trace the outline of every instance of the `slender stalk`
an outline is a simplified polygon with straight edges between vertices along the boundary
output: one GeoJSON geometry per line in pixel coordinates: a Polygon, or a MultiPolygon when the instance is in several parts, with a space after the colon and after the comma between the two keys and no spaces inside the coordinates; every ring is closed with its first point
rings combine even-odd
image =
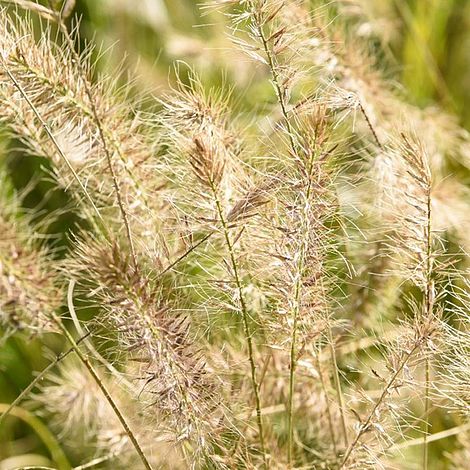
{"type": "Polygon", "coordinates": [[[429,358],[426,358],[425,369],[425,410],[424,417],[425,421],[423,441],[423,469],[427,470],[428,466],[428,450],[429,420],[430,398],[430,362],[429,358]]]}
{"type": "Polygon", "coordinates": [[[280,82],[277,67],[276,59],[269,46],[262,24],[257,19],[256,23],[258,34],[262,42],[265,53],[267,58],[275,89],[285,123],[290,144],[293,151],[295,152],[296,147],[293,134],[293,129],[288,116],[287,106],[284,100],[284,96],[280,82]]]}
{"type": "Polygon", "coordinates": [[[128,215],[123,202],[120,188],[115,170],[113,165],[111,153],[109,149],[101,121],[97,111],[96,104],[79,55],[76,51],[74,44],[67,27],[63,20],[61,13],[55,11],[49,0],[50,9],[55,12],[57,22],[63,34],[69,50],[72,55],[89,102],[89,103],[98,132],[106,159],[108,169],[111,175],[119,208],[126,231],[131,255],[135,269],[138,270],[138,265],[128,215]]]}
{"type": "MultiPolygon", "coordinates": [[[[246,422],[244,427],[238,435],[234,446],[230,454],[230,458],[233,466],[235,465],[233,460],[240,446],[241,438],[246,435],[249,425],[248,420],[251,418],[252,414],[257,412],[256,405],[254,410],[250,409],[247,415],[245,420],[246,422]]],[[[273,353],[269,352],[262,369],[258,383],[258,388],[261,388],[267,372],[270,361],[273,353]]]]}
{"type": "Polygon", "coordinates": [[[146,470],[153,470],[153,469],[145,455],[135,435],[131,429],[125,417],[120,410],[119,407],[112,397],[106,386],[89,360],[82,352],[74,338],[69,332],[61,320],[57,315],[53,314],[53,319],[71,345],[73,350],[77,355],[79,359],[89,372],[102,392],[121,424],[126,434],[134,447],[142,462],[146,470]]]}
{"type": "MultiPolygon", "coordinates": [[[[293,399],[295,380],[295,363],[298,319],[300,304],[300,299],[302,287],[301,273],[303,271],[306,253],[306,243],[302,243],[301,252],[299,259],[299,274],[296,282],[294,294],[295,304],[293,315],[293,321],[290,354],[289,390],[288,407],[288,464],[291,465],[293,448],[293,399]]],[[[294,130],[289,117],[282,87],[277,68],[277,62],[275,56],[271,50],[261,22],[254,10],[254,14],[258,35],[261,40],[271,73],[273,82],[285,124],[291,150],[295,156],[297,153],[297,146],[294,139],[294,130]]],[[[335,386],[340,402],[340,409],[345,443],[348,444],[342,394],[339,381],[339,376],[334,348],[331,344],[331,328],[329,332],[331,349],[331,353],[335,374],[335,386]]],[[[312,188],[311,181],[314,153],[308,170],[308,185],[306,194],[304,211],[305,217],[303,222],[308,232],[308,206],[312,188]]],[[[253,2],[250,6],[254,9],[253,2]]]]}
{"type": "Polygon", "coordinates": [[[383,150],[383,146],[378,137],[377,131],[375,129],[364,107],[360,101],[359,102],[359,107],[372,134],[378,146],[381,150],[383,150]]]}
{"type": "MultiPolygon", "coordinates": [[[[300,307],[300,302],[302,285],[301,273],[303,269],[306,246],[303,242],[299,259],[298,274],[294,290],[294,299],[295,305],[293,315],[293,321],[289,365],[289,381],[288,404],[287,408],[288,412],[288,465],[290,466],[292,461],[293,447],[293,402],[295,383],[297,328],[298,326],[298,318],[300,307]]],[[[275,58],[271,51],[260,20],[256,20],[256,25],[268,62],[277,96],[280,105],[286,128],[291,150],[296,154],[296,145],[294,140],[293,131],[288,115],[286,104],[284,100],[282,89],[279,79],[275,58]]],[[[311,186],[309,178],[306,200],[306,204],[308,204],[311,186]]],[[[306,206],[304,209],[308,210],[306,206]]]]}
{"type": "Polygon", "coordinates": [[[340,470],[345,466],[361,437],[368,430],[375,413],[389,392],[401,372],[419,346],[421,341],[417,340],[412,348],[407,352],[402,361],[390,378],[379,397],[372,408],[365,422],[360,425],[360,429],[358,430],[354,439],[346,450],[342,461],[339,467],[340,470]]]}
{"type": "Polygon", "coordinates": [[[40,123],[59,155],[65,163],[68,168],[71,172],[74,178],[80,187],[87,200],[88,200],[99,219],[104,225],[102,217],[92,198],[83,184],[75,170],[55,138],[49,126],[42,117],[34,104],[31,100],[26,92],[19,82],[10,70],[4,56],[0,52],[0,62],[2,67],[12,83],[26,102],[40,123]]]}
{"type": "Polygon", "coordinates": [[[238,265],[236,260],[232,242],[231,243],[228,225],[220,202],[217,193],[216,188],[211,180],[210,183],[219,219],[221,223],[224,235],[225,242],[229,253],[231,265],[239,299],[241,308],[244,331],[245,338],[247,342],[252,386],[255,398],[255,404],[261,451],[263,455],[263,460],[264,468],[268,468],[264,439],[264,431],[262,419],[261,404],[259,389],[259,385],[257,380],[253,346],[249,322],[249,315],[244,296],[242,282],[239,274],[238,265]]]}
{"type": "Polygon", "coordinates": [[[293,404],[295,380],[296,358],[297,325],[300,308],[301,277],[301,271],[303,268],[303,254],[300,258],[300,263],[298,277],[295,288],[295,306],[294,310],[291,342],[289,362],[290,367],[289,376],[289,386],[288,405],[287,409],[288,413],[288,464],[290,465],[292,461],[293,445],[293,404]]]}
{"type": "Polygon", "coordinates": [[[160,278],[183,260],[188,256],[195,250],[200,246],[206,242],[214,233],[214,231],[212,231],[207,234],[204,237],[189,248],[181,255],[167,266],[160,272],[158,273],[158,277],[160,278]]]}
{"type": "MultiPolygon", "coordinates": [[[[428,185],[426,196],[426,266],[425,306],[425,321],[429,321],[429,320],[433,313],[432,270],[432,256],[431,211],[431,190],[428,185]]],[[[427,470],[428,466],[428,440],[429,428],[430,392],[430,369],[431,367],[429,355],[426,353],[425,362],[425,391],[424,428],[423,451],[423,470],[427,470]]]]}

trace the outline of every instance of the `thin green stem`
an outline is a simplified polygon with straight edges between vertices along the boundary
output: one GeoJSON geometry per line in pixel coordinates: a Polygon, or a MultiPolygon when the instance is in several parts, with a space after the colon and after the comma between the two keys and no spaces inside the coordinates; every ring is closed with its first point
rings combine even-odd
{"type": "Polygon", "coordinates": [[[83,193],[88,200],[100,221],[103,222],[102,217],[92,198],[83,184],[75,170],[54,136],[49,126],[43,118],[34,104],[22,86],[10,70],[3,54],[0,54],[0,60],[2,67],[12,83],[26,102],[36,117],[46,133],[51,142],[66,165],[71,172],[74,178],[80,187],[83,193]]]}
{"type": "MultiPolygon", "coordinates": [[[[248,413],[245,421],[246,421],[244,428],[238,435],[236,442],[231,452],[230,457],[233,463],[233,458],[236,454],[239,448],[242,436],[245,436],[249,426],[249,422],[248,421],[254,411],[256,414],[256,406],[254,410],[250,409],[248,413]]],[[[261,388],[267,372],[269,364],[272,354],[270,351],[268,355],[264,362],[263,369],[262,369],[258,383],[258,388],[261,388]]]]}
{"type": "Polygon", "coordinates": [[[364,433],[368,431],[373,418],[377,410],[382,403],[401,372],[421,343],[419,339],[403,358],[402,362],[392,375],[383,390],[380,396],[376,401],[369,414],[365,422],[361,424],[359,430],[358,430],[354,439],[346,450],[342,461],[339,467],[340,470],[345,466],[361,437],[364,433]]]}
{"type": "Polygon", "coordinates": [[[214,185],[211,180],[210,183],[219,219],[221,223],[224,235],[225,242],[229,253],[231,265],[240,303],[245,337],[247,343],[252,385],[255,398],[256,413],[260,444],[264,466],[267,470],[268,466],[264,438],[264,431],[262,419],[261,404],[259,389],[259,385],[257,381],[252,334],[250,330],[249,319],[249,315],[243,291],[242,281],[241,280],[233,246],[230,237],[228,225],[214,185]]]}
{"type": "Polygon", "coordinates": [[[74,351],[82,363],[86,368],[102,392],[121,424],[126,434],[134,447],[142,462],[146,470],[153,470],[153,469],[145,455],[134,433],[131,429],[126,419],[120,410],[119,407],[112,397],[106,386],[89,360],[82,352],[74,338],[69,332],[59,317],[54,314],[53,319],[71,345],[74,351]]]}
{"type": "Polygon", "coordinates": [[[290,145],[295,154],[296,148],[293,133],[293,129],[289,118],[286,104],[284,98],[284,94],[281,86],[277,69],[277,65],[275,57],[270,48],[261,23],[257,19],[257,27],[259,36],[262,42],[263,46],[268,62],[277,96],[285,123],[290,145]]]}
{"type": "Polygon", "coordinates": [[[430,397],[430,361],[427,356],[425,366],[425,404],[424,423],[423,450],[423,469],[427,470],[428,466],[428,444],[429,426],[430,428],[429,421],[430,397]]]}
{"type": "MultiPolygon", "coordinates": [[[[428,182],[426,198],[427,221],[426,228],[426,274],[425,301],[426,317],[424,320],[428,323],[433,313],[432,270],[432,244],[431,221],[431,193],[430,182],[428,182]]],[[[426,354],[425,363],[425,379],[424,428],[423,451],[423,470],[428,470],[428,439],[430,423],[429,422],[430,400],[430,369],[431,367],[429,355],[426,354]]],[[[426,353],[428,348],[426,346],[426,353]]]]}
{"type": "MultiPolygon", "coordinates": [[[[293,315],[293,321],[290,354],[289,390],[288,407],[288,464],[291,465],[293,449],[293,398],[295,386],[296,352],[298,321],[300,306],[300,300],[302,288],[302,272],[304,268],[305,259],[307,248],[305,241],[302,245],[299,260],[298,275],[295,287],[294,294],[295,303],[293,315]]],[[[295,156],[297,152],[297,147],[294,138],[294,130],[287,110],[287,106],[285,102],[283,89],[279,78],[277,62],[275,56],[270,47],[261,22],[254,11],[254,15],[258,34],[261,40],[271,73],[274,86],[285,124],[291,150],[295,156]]],[[[336,355],[330,339],[331,353],[335,374],[334,381],[340,404],[340,409],[345,443],[348,443],[342,395],[340,386],[338,369],[336,359],[336,355]]],[[[303,225],[307,225],[304,231],[308,231],[308,206],[312,188],[311,179],[313,168],[313,159],[316,153],[313,153],[308,172],[308,186],[305,201],[303,225]]],[[[331,339],[331,328],[329,334],[331,339]]]]}
{"type": "MultiPolygon", "coordinates": [[[[292,461],[293,447],[293,402],[295,385],[296,353],[298,318],[300,308],[301,286],[302,282],[301,273],[303,270],[305,250],[305,242],[302,245],[297,278],[294,291],[294,299],[295,305],[293,315],[293,322],[290,351],[289,368],[289,381],[288,404],[287,408],[288,414],[288,465],[290,466],[292,461]]],[[[272,76],[273,82],[284,120],[291,149],[296,154],[296,147],[293,134],[293,130],[289,119],[282,89],[279,79],[275,57],[272,53],[261,23],[258,19],[257,24],[258,33],[262,43],[272,76]]],[[[309,183],[306,200],[307,205],[311,186],[309,177],[309,183]]]]}
{"type": "Polygon", "coordinates": [[[359,107],[372,134],[378,146],[381,150],[383,150],[383,146],[378,137],[378,135],[364,107],[360,101],[359,102],[359,107]]]}
{"type": "Polygon", "coordinates": [[[212,231],[207,234],[204,237],[189,248],[181,255],[175,260],[172,262],[160,272],[158,274],[158,278],[160,278],[183,260],[188,256],[195,250],[200,246],[206,242],[214,233],[214,231],[212,231]]]}
{"type": "MultiPolygon", "coordinates": [[[[82,65],[80,56],[76,51],[73,41],[63,20],[61,13],[55,11],[57,22],[61,30],[79,73],[80,78],[84,87],[98,132],[106,159],[108,169],[111,175],[118,205],[120,210],[129,244],[129,247],[135,270],[137,271],[138,266],[130,224],[127,212],[124,206],[120,188],[115,170],[113,165],[111,153],[108,146],[102,123],[97,110],[95,101],[84,69],[82,65]]],[[[54,8],[49,0],[50,7],[54,12],[54,8]]]]}

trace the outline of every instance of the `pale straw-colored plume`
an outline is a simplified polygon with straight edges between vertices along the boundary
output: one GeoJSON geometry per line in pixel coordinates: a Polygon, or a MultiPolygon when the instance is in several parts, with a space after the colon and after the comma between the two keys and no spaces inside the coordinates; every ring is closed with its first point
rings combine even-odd
{"type": "Polygon", "coordinates": [[[88,279],[92,281],[78,286],[81,292],[100,308],[101,314],[94,320],[115,336],[120,353],[116,354],[117,363],[124,360],[135,364],[128,376],[135,385],[133,392],[139,400],[146,404],[146,413],[155,426],[173,437],[175,445],[185,447],[187,442],[194,446],[191,458],[209,458],[215,432],[223,417],[217,392],[218,379],[213,379],[207,365],[202,348],[193,343],[190,319],[178,305],[173,293],[158,280],[157,273],[142,265],[137,272],[132,265],[130,254],[117,244],[109,244],[105,241],[87,238],[76,243],[74,258],[66,262],[65,269],[78,279],[88,279]]]}
{"type": "MultiPolygon", "coordinates": [[[[87,213],[96,206],[90,217],[105,216],[123,230],[132,224],[137,251],[147,250],[154,231],[159,231],[159,216],[164,209],[159,199],[151,193],[162,184],[155,177],[150,165],[156,146],[156,140],[150,137],[151,130],[140,117],[139,106],[130,102],[131,86],[119,87],[119,70],[111,76],[101,76],[99,82],[91,83],[93,68],[91,61],[92,49],[89,45],[79,54],[69,47],[69,39],[74,49],[76,33],[65,33],[66,39],[61,46],[53,41],[53,24],[45,23],[41,30],[41,38],[36,40],[37,30],[31,18],[8,15],[2,11],[0,26],[1,33],[2,65],[0,69],[2,111],[0,117],[12,134],[20,140],[31,155],[45,157],[51,160],[59,183],[70,190],[78,200],[83,201],[82,210],[87,213]],[[123,223],[120,211],[129,219],[123,223]]],[[[55,18],[55,13],[51,10],[49,16],[55,18]]],[[[133,103],[140,100],[134,97],[133,103]]]]}

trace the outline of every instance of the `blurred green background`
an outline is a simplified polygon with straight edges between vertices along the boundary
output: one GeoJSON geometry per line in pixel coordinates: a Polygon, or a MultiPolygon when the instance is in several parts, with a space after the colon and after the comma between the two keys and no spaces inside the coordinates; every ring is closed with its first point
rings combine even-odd
{"type": "MultiPolygon", "coordinates": [[[[208,2],[192,0],[76,0],[75,12],[81,19],[80,32],[82,39],[100,45],[95,55],[99,59],[98,70],[120,65],[137,80],[137,89],[159,93],[171,83],[170,69],[180,60],[204,74],[204,83],[218,85],[222,82],[238,87],[237,100],[249,107],[251,94],[272,94],[269,85],[256,83],[256,72],[249,61],[240,56],[228,39],[222,15],[206,12],[200,5],[208,2]]],[[[320,0],[303,0],[311,3],[313,9],[327,3],[332,11],[349,22],[359,35],[370,40],[371,46],[379,42],[384,49],[387,74],[402,84],[415,104],[425,106],[436,103],[459,116],[462,124],[468,129],[470,125],[470,110],[467,105],[470,98],[470,2],[466,0],[338,0],[331,2],[320,0]]]]}
{"type": "MultiPolygon", "coordinates": [[[[235,52],[224,34],[224,24],[219,15],[201,15],[199,0],[79,0],[76,4],[76,12],[83,17],[82,37],[113,49],[106,59],[123,65],[139,77],[139,84],[153,91],[168,86],[168,69],[177,60],[185,61],[205,74],[206,84],[209,77],[216,83],[224,79],[230,84],[241,85],[243,91],[239,99],[247,98],[252,93],[270,93],[270,90],[259,89],[248,60],[244,60],[245,68],[234,57],[235,52]]],[[[436,103],[457,114],[466,128],[470,127],[470,110],[467,105],[470,98],[470,2],[466,0],[345,0],[334,2],[311,0],[313,8],[328,3],[341,17],[346,15],[359,34],[370,39],[371,44],[380,40],[387,55],[389,73],[409,91],[410,97],[416,104],[423,106],[436,103]]]]}

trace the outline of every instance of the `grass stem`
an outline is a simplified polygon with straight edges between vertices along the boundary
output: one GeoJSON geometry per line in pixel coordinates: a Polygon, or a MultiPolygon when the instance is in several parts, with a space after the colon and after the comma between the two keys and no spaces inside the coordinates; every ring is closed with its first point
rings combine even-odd
{"type": "Polygon", "coordinates": [[[247,343],[252,385],[255,401],[256,413],[260,445],[263,458],[264,468],[269,468],[268,465],[264,439],[264,432],[261,408],[261,404],[259,386],[257,378],[252,335],[249,323],[249,315],[244,295],[242,282],[241,280],[233,246],[230,237],[229,228],[220,202],[214,184],[210,181],[218,216],[222,226],[225,242],[229,253],[231,265],[240,303],[245,338],[247,343]]]}

